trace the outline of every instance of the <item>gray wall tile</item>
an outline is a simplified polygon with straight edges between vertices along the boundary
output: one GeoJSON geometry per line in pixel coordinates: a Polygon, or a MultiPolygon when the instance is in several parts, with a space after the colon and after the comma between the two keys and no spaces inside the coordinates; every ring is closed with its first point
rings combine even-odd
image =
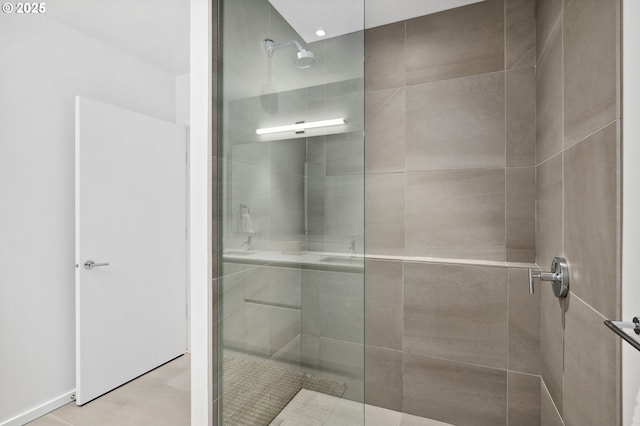
{"type": "Polygon", "coordinates": [[[553,258],[563,254],[563,225],[562,210],[563,194],[562,171],[562,159],[559,155],[537,167],[536,184],[537,188],[536,217],[536,263],[543,268],[550,267],[553,258]]]}
{"type": "Polygon", "coordinates": [[[540,419],[540,377],[538,376],[518,373],[509,371],[507,376],[508,384],[508,413],[507,417],[509,426],[541,426],[540,419]]]}
{"type": "Polygon", "coordinates": [[[366,276],[365,307],[365,341],[367,345],[402,350],[403,310],[403,266],[401,262],[367,260],[365,264],[366,276]]]}
{"type": "Polygon", "coordinates": [[[303,241],[305,232],[304,225],[304,177],[297,175],[273,172],[271,173],[270,214],[270,223],[271,239],[288,240],[294,240],[303,241]]]}
{"type": "Polygon", "coordinates": [[[401,87],[405,85],[405,22],[399,22],[393,24],[366,30],[365,33],[365,86],[366,90],[373,90],[397,87],[401,87]]]}
{"type": "Polygon", "coordinates": [[[412,87],[407,92],[407,169],[413,171],[505,167],[505,74],[501,72],[436,82],[412,87]]]}
{"type": "Polygon", "coordinates": [[[317,271],[321,336],[352,342],[364,343],[364,278],[362,274],[325,271],[317,271]]]}
{"type": "Polygon", "coordinates": [[[619,168],[618,163],[617,143],[618,131],[615,122],[567,150],[564,156],[565,206],[565,253],[571,268],[571,290],[605,316],[609,318],[619,318],[619,288],[616,278],[619,267],[616,254],[618,249],[618,211],[620,207],[617,177],[619,168]]]}
{"type": "MultiPolygon", "coordinates": [[[[340,239],[344,247],[341,251],[347,249],[350,239],[355,236],[362,236],[364,232],[364,175],[348,175],[346,176],[328,176],[325,181],[325,237],[332,239],[340,239]]],[[[357,250],[362,251],[362,247],[358,247],[357,250]]]]}
{"type": "Polygon", "coordinates": [[[405,87],[367,92],[365,96],[366,122],[365,167],[367,173],[394,172],[401,172],[405,170],[406,122],[406,110],[405,87]]]}
{"type": "Polygon", "coordinates": [[[601,324],[606,319],[572,295],[566,316],[565,349],[564,361],[565,367],[563,405],[563,418],[567,426],[592,424],[597,425],[617,425],[621,423],[620,414],[620,340],[601,324]]]}
{"type": "MultiPolygon", "coordinates": [[[[271,344],[270,354],[272,355],[280,351],[295,340],[300,335],[301,323],[301,313],[299,309],[292,309],[276,307],[269,308],[270,315],[269,319],[270,331],[270,346],[271,344]]],[[[296,359],[299,363],[299,354],[296,359]]]]}
{"type": "Polygon", "coordinates": [[[508,369],[533,374],[540,374],[540,290],[530,295],[528,289],[528,273],[526,269],[516,269],[510,268],[508,274],[508,369]]]}
{"type": "Polygon", "coordinates": [[[355,175],[360,175],[364,173],[364,152],[365,146],[361,130],[358,134],[357,132],[331,135],[326,136],[326,176],[355,175]]]}
{"type": "Polygon", "coordinates": [[[562,32],[560,27],[556,27],[548,42],[548,46],[539,59],[536,74],[536,125],[537,133],[536,158],[537,164],[560,152],[563,146],[563,125],[562,86],[563,82],[562,65],[562,32]]]}
{"type": "Polygon", "coordinates": [[[562,25],[562,16],[563,0],[536,0],[536,45],[537,59],[539,60],[541,55],[548,48],[552,36],[562,25]]]}
{"type": "Polygon", "coordinates": [[[346,384],[347,389],[343,397],[358,402],[364,402],[364,362],[365,358],[364,349],[365,345],[322,337],[320,339],[320,369],[321,375],[329,380],[336,380],[346,384]]]}
{"type": "Polygon", "coordinates": [[[414,84],[504,70],[504,0],[488,0],[479,3],[413,19],[406,22],[406,42],[407,84],[414,84]]]}
{"type": "Polygon", "coordinates": [[[536,135],[536,90],[535,67],[506,72],[506,167],[535,166],[536,135]]]}
{"type": "Polygon", "coordinates": [[[564,141],[566,146],[578,141],[600,128],[618,118],[618,56],[620,40],[620,31],[619,0],[564,0],[564,119],[564,141]]]}
{"type": "Polygon", "coordinates": [[[397,411],[402,411],[402,366],[403,352],[379,348],[367,345],[365,348],[365,403],[386,408],[397,411]]]}
{"type": "Polygon", "coordinates": [[[565,426],[560,416],[546,387],[541,379],[541,389],[540,426],[565,426]]]}
{"type": "Polygon", "coordinates": [[[506,235],[507,261],[522,262],[535,262],[535,192],[536,188],[535,181],[535,167],[525,168],[506,168],[506,235]]]}
{"type": "Polygon", "coordinates": [[[457,265],[406,263],[404,269],[404,350],[411,353],[499,368],[506,369],[507,347],[507,294],[507,270],[503,268],[457,265]]]}
{"type": "Polygon", "coordinates": [[[564,329],[564,304],[553,293],[550,285],[544,283],[536,289],[540,294],[540,301],[541,305],[540,314],[540,362],[541,376],[544,380],[548,390],[558,410],[562,413],[563,378],[564,329]]]}
{"type": "Polygon", "coordinates": [[[367,174],[365,189],[366,193],[365,200],[366,206],[365,211],[366,219],[365,223],[366,231],[366,252],[374,254],[401,255],[405,254],[405,173],[394,173],[390,174],[367,174]]]}
{"type": "Polygon", "coordinates": [[[403,411],[408,413],[458,425],[481,426],[492,426],[506,424],[506,399],[507,375],[506,371],[482,367],[415,355],[405,354],[403,373],[403,411]]]}
{"type": "Polygon", "coordinates": [[[505,60],[507,69],[523,68],[535,66],[536,60],[535,35],[535,0],[506,0],[506,33],[505,60]]]}
{"type": "Polygon", "coordinates": [[[493,260],[504,260],[505,222],[505,178],[503,169],[488,169],[484,170],[468,170],[417,172],[407,173],[406,206],[406,251],[408,255],[493,260]]]}

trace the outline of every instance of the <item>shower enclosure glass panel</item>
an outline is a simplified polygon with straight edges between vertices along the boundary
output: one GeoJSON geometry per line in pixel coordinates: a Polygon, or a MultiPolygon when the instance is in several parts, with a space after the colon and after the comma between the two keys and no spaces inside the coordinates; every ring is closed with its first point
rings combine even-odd
{"type": "Polygon", "coordinates": [[[217,296],[217,357],[218,425],[236,425],[364,423],[364,67],[363,4],[356,2],[338,10],[325,0],[309,0],[302,11],[300,3],[280,0],[221,0],[219,15],[218,198],[220,209],[217,296]],[[337,12],[350,24],[338,29],[333,21],[337,12]],[[320,37],[315,33],[322,28],[327,35],[320,37]]]}

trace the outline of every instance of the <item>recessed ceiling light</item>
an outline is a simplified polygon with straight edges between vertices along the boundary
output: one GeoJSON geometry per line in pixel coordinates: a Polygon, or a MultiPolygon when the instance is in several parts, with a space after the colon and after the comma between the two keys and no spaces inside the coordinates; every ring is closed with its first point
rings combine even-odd
{"type": "Polygon", "coordinates": [[[320,29],[318,29],[315,34],[319,37],[323,37],[326,36],[326,32],[324,30],[320,29]]]}

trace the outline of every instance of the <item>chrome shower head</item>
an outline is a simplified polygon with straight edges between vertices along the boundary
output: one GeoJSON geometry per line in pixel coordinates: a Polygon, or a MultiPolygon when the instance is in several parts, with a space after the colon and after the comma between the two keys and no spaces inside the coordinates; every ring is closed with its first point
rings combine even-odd
{"type": "Polygon", "coordinates": [[[306,50],[302,50],[297,53],[297,57],[294,61],[294,66],[299,69],[306,69],[311,67],[315,62],[315,56],[313,52],[306,50]]]}
{"type": "Polygon", "coordinates": [[[264,39],[264,49],[270,58],[274,55],[275,51],[290,46],[295,46],[298,50],[297,55],[293,61],[295,67],[299,69],[306,69],[311,67],[315,62],[315,56],[313,52],[305,49],[295,40],[291,40],[280,43],[276,43],[270,39],[264,39]]]}

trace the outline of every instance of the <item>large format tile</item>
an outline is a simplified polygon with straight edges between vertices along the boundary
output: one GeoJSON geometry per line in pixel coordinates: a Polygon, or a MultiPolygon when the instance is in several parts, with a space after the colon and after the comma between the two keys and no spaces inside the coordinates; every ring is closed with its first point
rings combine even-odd
{"type": "Polygon", "coordinates": [[[364,140],[362,136],[362,129],[358,132],[353,132],[330,135],[326,136],[326,176],[353,175],[360,175],[364,173],[364,153],[365,147],[364,140]]]}
{"type": "Polygon", "coordinates": [[[478,425],[487,426],[506,425],[506,411],[507,371],[481,367],[415,355],[404,354],[403,384],[403,412],[453,424],[473,426],[478,425]]]}
{"type": "Polygon", "coordinates": [[[506,72],[506,163],[507,167],[535,166],[536,132],[536,91],[535,68],[529,68],[506,72]]]}
{"type": "Polygon", "coordinates": [[[368,404],[365,404],[365,426],[399,426],[403,415],[401,412],[387,409],[368,404]]]}
{"type": "Polygon", "coordinates": [[[391,89],[366,92],[365,97],[366,120],[365,169],[366,173],[397,172],[405,170],[406,120],[406,112],[405,89],[403,87],[391,89]]]}
{"type": "Polygon", "coordinates": [[[537,131],[536,152],[536,160],[538,164],[561,151],[563,146],[563,105],[562,32],[559,26],[551,37],[545,50],[539,60],[536,72],[536,127],[537,131]]]}
{"type": "Polygon", "coordinates": [[[402,367],[403,353],[399,351],[391,350],[369,346],[365,346],[365,403],[399,411],[402,411],[402,367]]]}
{"type": "Polygon", "coordinates": [[[304,237],[305,232],[304,225],[304,177],[299,175],[271,172],[270,211],[270,223],[271,239],[282,240],[296,240],[301,241],[304,237]]]}
{"type": "Polygon", "coordinates": [[[553,293],[549,283],[544,283],[535,288],[540,294],[540,365],[541,375],[554,402],[561,414],[562,412],[563,383],[564,339],[564,302],[560,301],[553,293]]]}
{"type": "Polygon", "coordinates": [[[506,0],[506,10],[505,14],[506,24],[506,29],[505,64],[507,69],[523,68],[535,66],[536,60],[535,35],[535,0],[506,0]]]}
{"type": "MultiPolygon", "coordinates": [[[[47,414],[32,421],[26,424],[32,426],[74,426],[58,418],[51,414],[47,414]]],[[[398,422],[399,425],[399,419],[398,422]]]]}
{"type": "Polygon", "coordinates": [[[367,345],[402,350],[403,310],[403,300],[402,296],[403,282],[403,266],[401,262],[397,262],[373,260],[367,260],[365,264],[366,276],[365,307],[365,341],[367,345]]]}
{"type": "Polygon", "coordinates": [[[436,82],[411,87],[407,92],[407,170],[417,171],[480,168],[496,168],[505,166],[505,74],[501,72],[436,82]]]}
{"type": "MultiPolygon", "coordinates": [[[[346,251],[350,244],[350,240],[359,237],[361,238],[364,233],[364,226],[365,192],[363,175],[348,175],[346,176],[331,176],[325,178],[325,235],[326,239],[340,240],[341,246],[339,251],[346,251]]],[[[362,252],[362,245],[356,246],[356,252],[362,252]]]]}
{"type": "Polygon", "coordinates": [[[453,425],[435,420],[403,413],[401,419],[400,426],[453,426],[453,425]]]}
{"type": "Polygon", "coordinates": [[[479,169],[471,170],[418,172],[407,173],[406,206],[406,251],[408,255],[491,260],[504,260],[505,252],[505,176],[504,169],[479,169]]]}
{"type": "Polygon", "coordinates": [[[610,424],[615,425],[620,424],[621,399],[620,386],[620,340],[603,325],[604,318],[577,298],[572,297],[566,316],[565,350],[564,361],[565,367],[563,401],[563,417],[567,426],[576,426],[589,424],[600,425],[610,424]]]}
{"type": "Polygon", "coordinates": [[[541,386],[540,397],[540,426],[565,426],[543,381],[540,381],[541,386]]]}
{"type": "Polygon", "coordinates": [[[536,0],[535,22],[536,28],[536,56],[538,60],[548,47],[553,34],[561,29],[562,25],[562,16],[563,0],[536,0]]]}
{"type": "Polygon", "coordinates": [[[320,349],[319,364],[320,370],[319,375],[328,380],[337,381],[346,385],[346,390],[343,397],[357,402],[364,402],[365,368],[364,361],[365,363],[364,345],[328,338],[320,337],[320,349]]]}
{"type": "Polygon", "coordinates": [[[405,85],[405,22],[400,22],[365,30],[365,90],[374,90],[397,87],[401,87],[405,85]]]}
{"type": "Polygon", "coordinates": [[[530,295],[528,289],[528,273],[526,269],[516,269],[510,268],[508,274],[508,370],[524,372],[536,375],[540,373],[540,290],[530,295]]]}
{"type": "Polygon", "coordinates": [[[565,147],[578,141],[619,117],[618,110],[618,92],[620,77],[619,57],[620,39],[620,0],[565,0],[564,5],[564,140],[565,147]]]}
{"type": "Polygon", "coordinates": [[[366,241],[366,252],[372,254],[401,255],[405,254],[405,173],[399,173],[383,174],[367,174],[365,189],[366,193],[365,202],[366,206],[365,210],[366,218],[365,225],[366,241]]]}
{"type": "Polygon", "coordinates": [[[540,426],[540,377],[535,375],[523,374],[508,371],[508,426],[540,426]]]}
{"type": "Polygon", "coordinates": [[[323,337],[329,337],[345,341],[363,343],[364,339],[364,280],[362,274],[325,271],[307,270],[302,273],[302,290],[301,329],[302,333],[323,337]]]}
{"type": "Polygon", "coordinates": [[[406,22],[406,44],[407,84],[414,84],[504,70],[504,0],[488,0],[479,3],[413,19],[406,22]]]}
{"type": "Polygon", "coordinates": [[[559,155],[537,167],[536,186],[536,263],[546,270],[550,267],[553,258],[562,255],[563,245],[563,217],[562,210],[563,196],[562,157],[559,155]]]}
{"type": "Polygon", "coordinates": [[[619,189],[617,184],[618,174],[617,146],[618,130],[615,122],[567,150],[564,155],[565,209],[564,213],[565,233],[565,253],[570,266],[572,291],[608,318],[618,318],[620,309],[618,298],[619,293],[616,279],[619,269],[618,253],[619,189]]]}
{"type": "Polygon", "coordinates": [[[503,268],[457,265],[406,263],[404,281],[404,350],[411,353],[499,368],[506,369],[507,338],[507,270],[503,268]]]}
{"type": "Polygon", "coordinates": [[[535,168],[530,166],[525,168],[506,168],[506,260],[514,262],[535,262],[535,192],[536,188],[535,181],[535,168]]]}
{"type": "Polygon", "coordinates": [[[182,425],[189,425],[189,388],[174,385],[176,380],[189,370],[190,357],[184,356],[164,365],[130,382],[91,402],[80,407],[74,403],[70,403],[54,411],[41,420],[31,423],[36,425],[115,426],[135,426],[145,424],[152,424],[161,426],[182,425]],[[54,418],[51,423],[47,422],[54,418]]]}

